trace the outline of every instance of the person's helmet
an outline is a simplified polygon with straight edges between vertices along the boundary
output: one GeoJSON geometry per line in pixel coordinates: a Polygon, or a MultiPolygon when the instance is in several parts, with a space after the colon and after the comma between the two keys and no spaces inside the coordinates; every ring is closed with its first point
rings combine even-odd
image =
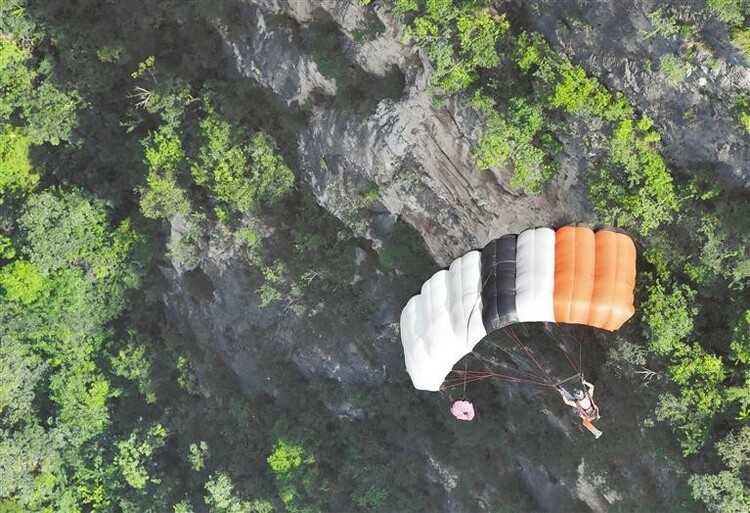
{"type": "Polygon", "coordinates": [[[578,400],[580,400],[584,399],[585,395],[584,391],[580,389],[576,388],[573,392],[573,396],[578,400]]]}

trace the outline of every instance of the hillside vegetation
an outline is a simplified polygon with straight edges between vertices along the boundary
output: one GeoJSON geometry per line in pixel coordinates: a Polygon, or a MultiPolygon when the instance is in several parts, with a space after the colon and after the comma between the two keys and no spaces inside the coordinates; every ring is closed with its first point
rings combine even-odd
{"type": "MultiPolygon", "coordinates": [[[[228,73],[215,21],[230,23],[235,13],[233,2],[132,0],[128,2],[0,0],[0,513],[47,511],[191,512],[436,511],[445,506],[445,486],[425,470],[434,456],[455,461],[460,495],[479,495],[468,452],[485,461],[516,458],[522,450],[503,444],[502,411],[487,412],[483,427],[472,433],[437,416],[438,402],[407,392],[405,373],[380,387],[343,388],[329,380],[309,380],[291,370],[281,354],[268,359],[284,402],[269,394],[249,397],[220,363],[205,356],[171,324],[164,310],[164,267],[194,270],[209,239],[228,240],[239,246],[258,289],[246,291],[262,306],[296,319],[321,315],[330,330],[357,331],[377,309],[356,285],[363,272],[400,282],[399,300],[436,269],[415,235],[400,224],[368,270],[355,270],[356,216],[378,200],[377,186],[352,198],[347,211],[354,221],[344,224],[320,207],[297,171],[296,133],[310,114],[303,106],[290,108],[257,84],[228,73]],[[367,412],[342,422],[332,405],[367,412]]],[[[627,230],[639,243],[638,315],[609,352],[606,365],[640,398],[635,409],[648,446],[683,477],[677,509],[730,512],[750,510],[750,203],[747,192],[719,180],[706,169],[676,169],[665,156],[658,127],[640,108],[490,1],[396,0],[388,5],[403,28],[403,41],[423,48],[433,67],[430,91],[437,105],[449,99],[469,104],[483,121],[481,137],[471,150],[478,169],[507,171],[518,194],[541,194],[556,176],[574,125],[588,153],[584,183],[597,222],[627,230]]],[[[375,107],[355,102],[359,89],[344,86],[355,74],[336,61],[331,41],[306,43],[317,64],[340,85],[333,107],[352,117],[375,107]]],[[[731,27],[731,44],[747,54],[746,2],[709,0],[704,9],[731,27]]],[[[513,480],[497,486],[512,512],[534,508],[513,480]]],[[[661,10],[652,12],[653,37],[672,37],[682,27],[661,10]]],[[[749,100],[739,96],[728,124],[750,125],[749,100]]],[[[656,508],[664,504],[643,494],[625,500],[628,507],[656,508]]],[[[555,440],[531,441],[528,450],[555,453],[555,440]]],[[[360,33],[362,40],[376,36],[382,28],[375,24],[360,33]]],[[[608,466],[604,452],[589,459],[601,470],[608,466]]],[[[395,97],[395,85],[383,97],[395,97]]]]}

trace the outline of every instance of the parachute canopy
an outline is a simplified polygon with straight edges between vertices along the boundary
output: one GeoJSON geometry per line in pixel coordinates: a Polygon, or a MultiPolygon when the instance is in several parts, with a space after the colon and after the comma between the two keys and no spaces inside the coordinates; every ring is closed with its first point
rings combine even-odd
{"type": "Polygon", "coordinates": [[[547,322],[584,324],[610,331],[618,330],[634,313],[634,298],[636,249],[632,239],[625,234],[606,229],[595,232],[588,227],[566,226],[555,230],[548,228],[529,229],[518,235],[506,235],[492,241],[481,250],[473,250],[454,260],[448,269],[439,271],[424,283],[419,294],[411,298],[401,313],[400,326],[406,366],[416,389],[437,391],[454,365],[490,332],[518,322],[547,322]]]}

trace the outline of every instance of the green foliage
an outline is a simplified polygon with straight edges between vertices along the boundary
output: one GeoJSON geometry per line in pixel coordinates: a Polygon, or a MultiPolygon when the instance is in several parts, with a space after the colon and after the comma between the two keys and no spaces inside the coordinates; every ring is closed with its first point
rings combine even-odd
{"type": "Polygon", "coordinates": [[[15,249],[18,257],[0,269],[5,295],[0,300],[0,363],[10,356],[15,358],[13,371],[0,364],[5,384],[0,393],[4,444],[0,451],[0,472],[16,484],[3,490],[3,497],[13,496],[27,510],[74,510],[84,504],[107,504],[104,491],[109,471],[103,467],[98,440],[111,426],[110,399],[118,392],[95,362],[108,335],[105,325],[121,312],[125,303],[125,292],[138,284],[139,266],[133,255],[139,240],[127,221],[111,228],[102,204],[91,200],[81,192],[50,189],[30,195],[18,219],[15,249]],[[33,403],[38,393],[47,405],[43,410],[33,403]],[[6,400],[5,393],[14,393],[13,401],[6,400]],[[29,463],[20,464],[20,453],[29,463]]]}
{"type": "Polygon", "coordinates": [[[146,187],[140,188],[141,198],[141,210],[144,216],[153,219],[170,218],[176,215],[188,215],[192,209],[185,190],[177,184],[177,177],[186,158],[181,141],[170,125],[166,124],[157,131],[151,133],[143,142],[145,157],[149,170],[146,180],[146,187]]]}
{"type": "Polygon", "coordinates": [[[659,281],[647,287],[647,300],[642,304],[641,309],[646,328],[645,334],[652,350],[661,355],[666,355],[680,348],[693,331],[693,320],[696,313],[692,304],[695,292],[686,285],[680,284],[669,288],[659,281]]]}
{"type": "Polygon", "coordinates": [[[719,513],[739,513],[750,509],[750,494],[743,481],[743,475],[750,463],[750,426],[744,426],[737,432],[732,432],[722,440],[716,443],[716,448],[726,469],[715,474],[693,475],[688,479],[693,492],[693,497],[704,502],[710,511],[719,513]]]}
{"type": "Polygon", "coordinates": [[[3,101],[0,102],[0,123],[5,124],[9,122],[13,113],[28,101],[28,97],[33,87],[33,83],[36,77],[36,72],[29,68],[27,63],[31,56],[30,48],[21,46],[20,42],[4,35],[0,40],[0,94],[3,101]]]}
{"type": "Polygon", "coordinates": [[[474,151],[479,169],[487,169],[491,167],[498,167],[509,161],[513,164],[514,172],[510,182],[513,187],[528,193],[539,193],[557,169],[557,162],[549,160],[548,154],[539,144],[552,148],[556,146],[554,139],[546,130],[546,119],[541,105],[530,103],[523,98],[513,98],[510,102],[510,111],[507,119],[499,113],[494,114],[490,119],[488,128],[483,135],[474,151]]]}
{"type": "Polygon", "coordinates": [[[562,61],[561,57],[553,50],[541,34],[537,32],[528,32],[522,31],[516,39],[514,57],[514,61],[519,68],[524,73],[529,73],[541,80],[544,83],[553,84],[556,80],[558,67],[562,61]]]}
{"type": "Polygon", "coordinates": [[[701,224],[694,234],[701,237],[698,243],[701,247],[696,263],[685,263],[685,271],[688,277],[698,284],[705,285],[723,275],[730,267],[726,263],[734,257],[738,256],[738,250],[730,249],[727,243],[727,234],[722,228],[723,221],[712,215],[702,216],[701,224]]]}
{"type": "Polygon", "coordinates": [[[35,355],[26,347],[13,337],[5,336],[2,340],[3,349],[0,353],[0,432],[32,414],[36,387],[44,371],[46,370],[39,357],[35,355]]]}
{"type": "Polygon", "coordinates": [[[38,182],[40,177],[33,169],[29,154],[32,141],[19,130],[9,125],[5,125],[0,133],[0,205],[6,195],[23,193],[31,191],[38,182]]]}
{"type": "Polygon", "coordinates": [[[706,8],[717,16],[721,20],[733,26],[738,26],[742,25],[747,15],[750,5],[747,0],[706,0],[706,8]]]}
{"type": "Polygon", "coordinates": [[[136,383],[138,390],[143,396],[148,404],[152,404],[156,402],[155,386],[151,376],[153,361],[153,356],[148,352],[146,347],[135,340],[135,333],[132,329],[129,334],[130,340],[125,347],[119,349],[116,354],[110,357],[110,363],[112,368],[112,372],[116,375],[136,383]]]}
{"type": "Polygon", "coordinates": [[[56,420],[62,425],[66,425],[69,431],[67,437],[75,446],[79,446],[101,433],[108,425],[110,420],[107,404],[112,392],[109,381],[102,375],[91,361],[82,361],[63,366],[50,378],[49,389],[49,396],[59,406],[59,413],[56,420]]]}
{"type": "Polygon", "coordinates": [[[265,307],[274,302],[282,300],[285,296],[281,289],[287,282],[288,278],[288,269],[285,263],[280,260],[276,260],[271,266],[261,265],[261,272],[265,281],[256,292],[258,293],[261,307],[265,307]]]}
{"type": "Polygon", "coordinates": [[[659,65],[659,71],[675,84],[683,82],[691,72],[691,67],[690,63],[673,54],[665,54],[660,58],[659,65]]]}
{"type": "Polygon", "coordinates": [[[733,328],[733,336],[730,344],[731,358],[738,363],[745,365],[750,366],[750,309],[742,315],[733,328]]]}
{"type": "Polygon", "coordinates": [[[136,432],[131,433],[127,439],[116,442],[117,454],[115,458],[115,463],[127,484],[135,489],[143,489],[148,482],[158,482],[156,478],[151,477],[148,468],[148,461],[154,452],[165,445],[168,431],[160,424],[156,423],[148,428],[146,432],[142,435],[136,432]]]}
{"type": "Polygon", "coordinates": [[[164,130],[172,129],[177,130],[184,116],[186,108],[198,100],[192,94],[192,88],[189,82],[178,77],[170,76],[161,77],[157,82],[148,85],[149,89],[139,89],[136,97],[141,99],[143,106],[147,112],[158,115],[166,125],[164,130]]]}
{"type": "MultiPolygon", "coordinates": [[[[438,96],[442,97],[464,91],[475,82],[479,69],[495,67],[500,57],[497,51],[497,44],[510,27],[504,15],[498,14],[489,9],[476,9],[469,5],[465,7],[457,7],[449,0],[430,0],[424,4],[424,11],[404,30],[404,39],[414,40],[417,44],[426,49],[432,60],[435,68],[432,80],[432,86],[438,96]]],[[[399,2],[396,7],[396,12],[402,14],[415,9],[415,5],[405,2],[399,2]]]]}
{"type": "Polygon", "coordinates": [[[115,40],[106,44],[98,49],[96,52],[97,57],[100,61],[105,63],[122,64],[126,63],[129,59],[127,48],[122,41],[115,40]]]}
{"type": "Polygon", "coordinates": [[[81,100],[75,92],[64,92],[48,81],[46,81],[34,89],[34,93],[29,103],[23,105],[23,111],[22,115],[27,125],[25,129],[32,142],[36,144],[49,143],[55,146],[71,138],[72,132],[77,123],[77,113],[80,107],[81,100]]]}
{"type": "Polygon", "coordinates": [[[363,509],[369,511],[381,511],[387,503],[387,500],[389,495],[388,490],[372,485],[363,494],[355,494],[353,497],[354,504],[363,509]]]}
{"type": "Polygon", "coordinates": [[[202,440],[198,443],[190,443],[189,450],[188,459],[193,470],[200,471],[205,468],[205,459],[210,456],[209,445],[204,441],[202,440]]]}
{"type": "Polygon", "coordinates": [[[395,14],[401,16],[408,13],[418,11],[420,7],[419,4],[419,0],[395,0],[393,9],[395,14]]]}
{"type": "Polygon", "coordinates": [[[738,29],[740,28],[732,30],[731,35],[731,41],[734,46],[744,55],[746,59],[750,59],[750,29],[738,29]]]}
{"type": "Polygon", "coordinates": [[[191,211],[192,207],[185,190],[179,186],[174,176],[157,169],[152,169],[146,178],[146,186],[139,189],[141,196],[140,205],[141,211],[145,217],[152,219],[170,218],[176,215],[188,215],[191,211]]]}
{"type": "Polygon", "coordinates": [[[146,162],[149,168],[159,170],[173,175],[177,173],[185,158],[185,153],[182,146],[182,142],[171,125],[165,124],[156,131],[150,133],[143,142],[144,153],[146,162]]]}
{"type": "Polygon", "coordinates": [[[588,77],[584,69],[566,62],[559,71],[560,77],[550,102],[553,107],[562,108],[573,114],[585,114],[600,117],[604,117],[612,100],[610,93],[594,78],[588,77]]]}
{"type": "Polygon", "coordinates": [[[637,368],[638,371],[643,370],[647,362],[647,350],[641,345],[630,342],[628,340],[618,337],[614,346],[608,350],[606,366],[614,368],[616,372],[621,373],[625,370],[628,370],[630,375],[637,368]]]}
{"type": "Polygon", "coordinates": [[[242,213],[248,213],[258,208],[261,204],[272,205],[289,193],[294,183],[293,173],[277,153],[274,141],[267,135],[261,132],[254,135],[248,146],[241,143],[242,131],[232,125],[210,110],[201,125],[203,143],[191,168],[192,176],[198,184],[207,186],[214,194],[217,200],[226,204],[231,210],[242,213]]]}
{"type": "Polygon", "coordinates": [[[283,476],[288,475],[292,470],[304,465],[313,464],[315,460],[301,445],[284,440],[278,440],[274,445],[272,453],[268,456],[267,461],[272,471],[278,476],[283,476]]]}
{"type": "Polygon", "coordinates": [[[10,260],[16,256],[16,250],[14,246],[11,238],[0,234],[0,260],[10,260]]]}
{"type": "Polygon", "coordinates": [[[46,284],[45,278],[34,265],[24,260],[17,260],[9,264],[0,268],[0,286],[3,290],[5,298],[9,301],[16,301],[21,303],[27,305],[35,301],[44,288],[46,284]]]}
{"type": "Polygon", "coordinates": [[[269,205],[275,204],[290,192],[294,184],[294,175],[281,156],[277,152],[275,141],[265,133],[259,132],[252,137],[249,150],[252,161],[251,172],[252,176],[251,181],[257,201],[269,205]]]}
{"type": "Polygon", "coordinates": [[[32,53],[27,41],[17,40],[11,35],[4,34],[0,41],[0,126],[14,121],[14,116],[20,116],[24,122],[23,135],[35,144],[49,143],[55,145],[70,138],[73,128],[77,122],[77,114],[82,101],[75,91],[65,91],[60,88],[56,79],[46,69],[41,73],[39,68],[35,69],[31,57],[32,53]]]}
{"type": "Polygon", "coordinates": [[[189,360],[184,355],[177,355],[175,359],[175,368],[177,372],[177,380],[179,387],[192,395],[198,395],[199,391],[198,382],[191,364],[189,360]]]}
{"type": "Polygon", "coordinates": [[[206,483],[205,487],[207,494],[204,498],[205,503],[209,506],[210,511],[217,513],[251,513],[264,511],[264,505],[257,500],[252,504],[248,501],[241,499],[234,494],[234,485],[228,475],[223,472],[217,472],[212,475],[206,483]]]}
{"type": "Polygon", "coordinates": [[[267,459],[268,464],[275,475],[279,497],[287,510],[291,512],[300,512],[315,511],[321,509],[317,503],[321,502],[320,492],[324,490],[325,484],[319,479],[319,472],[315,456],[299,442],[280,438],[275,441],[272,452],[267,459]]]}
{"type": "Polygon", "coordinates": [[[186,499],[173,505],[173,513],[194,513],[194,510],[190,502],[186,499]]]}
{"type": "Polygon", "coordinates": [[[732,104],[734,112],[735,112],[740,123],[747,133],[750,134],[750,99],[744,95],[740,95],[733,100],[732,104]]]}
{"type": "Polygon", "coordinates": [[[509,24],[503,15],[499,15],[487,9],[488,10],[467,10],[459,13],[456,20],[459,48],[464,60],[472,67],[489,68],[496,66],[499,60],[499,56],[496,47],[498,40],[509,28],[509,24]]]}
{"type": "Polygon", "coordinates": [[[643,116],[637,123],[630,119],[623,119],[616,126],[610,144],[610,156],[605,166],[597,170],[589,185],[591,197],[597,217],[604,220],[613,220],[615,224],[646,235],[663,223],[671,219],[672,215],[679,207],[672,177],[660,153],[659,134],[651,129],[653,121],[643,116]]]}
{"type": "Polygon", "coordinates": [[[733,381],[735,384],[727,388],[727,399],[731,402],[738,403],[739,409],[737,416],[741,420],[747,420],[750,416],[750,311],[745,311],[744,315],[740,317],[733,328],[732,337],[730,344],[730,359],[735,365],[735,374],[733,381]]]}
{"type": "Polygon", "coordinates": [[[679,33],[679,26],[674,16],[669,16],[665,14],[662,8],[658,8],[647,15],[652,25],[652,30],[643,35],[643,39],[646,40],[657,35],[663,38],[669,38],[679,33]]]}

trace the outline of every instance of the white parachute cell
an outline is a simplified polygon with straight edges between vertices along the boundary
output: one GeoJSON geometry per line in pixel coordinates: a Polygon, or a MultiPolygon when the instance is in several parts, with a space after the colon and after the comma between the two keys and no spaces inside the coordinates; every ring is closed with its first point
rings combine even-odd
{"type": "Polygon", "coordinates": [[[555,322],[554,303],[555,263],[555,232],[549,228],[538,228],[524,231],[517,237],[516,280],[516,312],[520,322],[555,322]]]}
{"type": "Polygon", "coordinates": [[[401,315],[401,333],[406,365],[415,387],[422,390],[437,391],[457,360],[473,350],[474,346],[487,334],[482,319],[480,251],[471,251],[453,262],[448,270],[441,271],[432,276],[422,287],[420,294],[411,298],[401,315]]]}

